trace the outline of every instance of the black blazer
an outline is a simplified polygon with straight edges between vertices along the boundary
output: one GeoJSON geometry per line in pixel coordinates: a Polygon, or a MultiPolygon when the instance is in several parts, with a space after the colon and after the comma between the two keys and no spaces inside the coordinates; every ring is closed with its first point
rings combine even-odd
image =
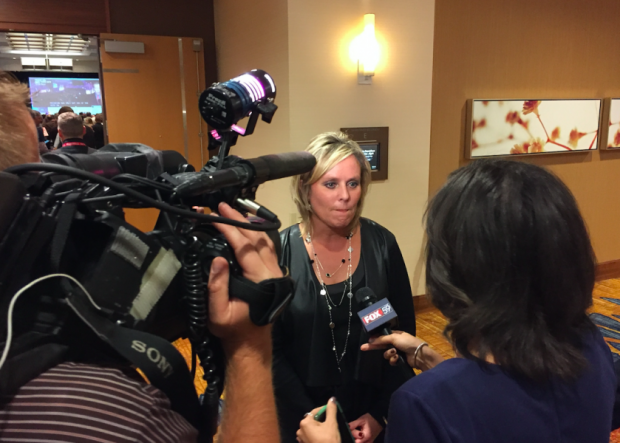
{"type": "MultiPolygon", "coordinates": [[[[314,272],[300,233],[299,225],[294,225],[281,232],[282,253],[281,264],[288,267],[296,284],[296,292],[290,305],[274,324],[273,334],[274,344],[274,360],[273,364],[275,393],[282,427],[286,428],[284,421],[289,420],[291,429],[299,423],[305,413],[316,407],[305,393],[305,387],[333,386],[340,384],[340,376],[331,346],[331,335],[327,326],[329,322],[324,300],[319,297],[320,288],[313,277],[314,272]]],[[[378,298],[388,298],[398,315],[399,329],[415,335],[415,318],[411,288],[407,272],[401,252],[393,234],[385,228],[370,220],[362,218],[360,222],[361,234],[361,253],[363,258],[365,285],[373,289],[378,298]]],[[[360,352],[359,347],[369,339],[363,330],[360,336],[351,339],[358,344],[357,363],[354,378],[376,388],[387,388],[380,408],[385,410],[371,415],[386,416],[391,393],[398,387],[399,383],[389,387],[385,386],[386,375],[392,379],[399,379],[397,372],[386,374],[393,369],[383,358],[383,351],[360,352]]],[[[354,313],[354,321],[360,321],[354,313]]]]}

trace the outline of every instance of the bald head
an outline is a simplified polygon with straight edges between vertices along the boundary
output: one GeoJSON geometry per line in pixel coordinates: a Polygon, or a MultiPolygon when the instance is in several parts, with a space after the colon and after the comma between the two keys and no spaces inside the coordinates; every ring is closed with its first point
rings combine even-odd
{"type": "Polygon", "coordinates": [[[60,136],[63,140],[71,138],[82,138],[85,130],[82,118],[78,115],[72,112],[66,112],[58,115],[58,128],[60,136]]]}

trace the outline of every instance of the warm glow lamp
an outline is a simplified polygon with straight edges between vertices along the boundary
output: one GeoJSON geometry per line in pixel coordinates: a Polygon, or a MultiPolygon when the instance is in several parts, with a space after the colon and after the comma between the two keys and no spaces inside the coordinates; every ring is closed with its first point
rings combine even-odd
{"type": "Polygon", "coordinates": [[[353,61],[357,63],[358,79],[358,84],[372,84],[372,76],[374,76],[376,67],[380,58],[380,47],[375,36],[375,14],[364,14],[364,27],[363,32],[354,39],[350,46],[350,56],[353,61]]]}

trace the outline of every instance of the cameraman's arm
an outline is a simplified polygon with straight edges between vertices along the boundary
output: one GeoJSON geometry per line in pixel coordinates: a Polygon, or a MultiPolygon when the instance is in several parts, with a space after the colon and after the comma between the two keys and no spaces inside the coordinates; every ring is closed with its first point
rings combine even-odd
{"type": "MultiPolygon", "coordinates": [[[[229,272],[226,260],[222,258],[216,258],[212,264],[209,282],[209,314],[211,331],[221,339],[227,358],[226,381],[226,398],[224,415],[220,432],[220,443],[231,443],[251,441],[257,443],[271,443],[279,441],[279,432],[273,391],[271,370],[272,360],[271,325],[259,327],[253,324],[249,317],[249,306],[244,302],[235,298],[229,298],[228,288],[229,272]]],[[[266,234],[237,228],[232,226],[219,224],[215,226],[225,235],[235,254],[238,262],[243,270],[244,277],[255,282],[282,277],[282,273],[278,264],[273,244],[266,234]]],[[[222,216],[238,220],[245,220],[240,214],[225,204],[220,204],[219,211],[222,216]]]]}

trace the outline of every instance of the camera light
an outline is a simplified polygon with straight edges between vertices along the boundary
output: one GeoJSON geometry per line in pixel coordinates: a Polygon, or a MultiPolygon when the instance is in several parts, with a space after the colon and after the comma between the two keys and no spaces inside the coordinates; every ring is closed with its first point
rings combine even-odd
{"type": "MultiPolygon", "coordinates": [[[[225,82],[216,83],[202,93],[199,100],[199,107],[202,117],[209,125],[218,130],[229,129],[240,120],[250,115],[253,110],[261,103],[273,102],[276,94],[274,81],[264,70],[253,70],[225,82]]],[[[244,134],[233,128],[237,133],[244,134]]]]}

